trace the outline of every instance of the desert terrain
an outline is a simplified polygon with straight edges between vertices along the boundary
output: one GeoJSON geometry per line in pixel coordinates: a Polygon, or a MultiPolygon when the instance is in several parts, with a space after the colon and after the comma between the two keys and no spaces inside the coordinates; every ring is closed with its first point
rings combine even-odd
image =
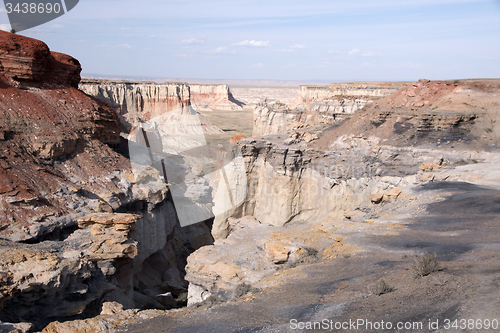
{"type": "Polygon", "coordinates": [[[455,332],[498,331],[500,324],[500,242],[500,79],[419,80],[415,82],[351,82],[316,85],[250,83],[158,82],[82,79],[78,59],[52,51],[41,41],[0,31],[0,253],[0,331],[57,333],[76,332],[307,332],[333,331],[386,332],[455,332]],[[187,224],[184,215],[197,220],[187,224]]]}

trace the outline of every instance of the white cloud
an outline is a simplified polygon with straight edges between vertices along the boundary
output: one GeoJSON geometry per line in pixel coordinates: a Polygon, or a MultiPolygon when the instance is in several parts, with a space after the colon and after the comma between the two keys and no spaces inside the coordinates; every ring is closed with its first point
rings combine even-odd
{"type": "Polygon", "coordinates": [[[350,55],[356,55],[360,53],[360,49],[353,49],[347,53],[350,55]]]}
{"type": "Polygon", "coordinates": [[[64,28],[64,25],[57,24],[53,24],[52,26],[51,24],[51,28],[58,29],[64,28]]]}
{"type": "Polygon", "coordinates": [[[189,45],[194,45],[201,44],[205,42],[205,38],[197,39],[199,38],[191,38],[189,39],[185,39],[180,42],[180,44],[189,45]]]}
{"type": "Polygon", "coordinates": [[[268,47],[272,46],[269,41],[261,41],[249,40],[245,40],[240,42],[232,44],[232,45],[239,46],[243,46],[260,47],[268,47]]]}
{"type": "Polygon", "coordinates": [[[264,67],[265,65],[262,63],[258,63],[254,65],[253,66],[253,67],[260,68],[264,67]]]}
{"type": "Polygon", "coordinates": [[[121,27],[120,30],[127,31],[131,30],[131,28],[127,27],[121,27]]]}
{"type": "Polygon", "coordinates": [[[10,24],[0,24],[0,30],[9,31],[11,30],[11,28],[10,24]]]}
{"type": "Polygon", "coordinates": [[[223,52],[227,50],[227,47],[219,47],[213,51],[216,53],[220,53],[223,52]]]}
{"type": "Polygon", "coordinates": [[[206,53],[210,53],[227,54],[235,54],[235,51],[233,50],[231,50],[224,46],[222,46],[212,50],[211,50],[206,53]]]}
{"type": "Polygon", "coordinates": [[[304,45],[300,44],[296,44],[287,49],[280,49],[276,50],[276,52],[285,53],[291,53],[295,52],[300,49],[304,49],[305,48],[304,45]]]}

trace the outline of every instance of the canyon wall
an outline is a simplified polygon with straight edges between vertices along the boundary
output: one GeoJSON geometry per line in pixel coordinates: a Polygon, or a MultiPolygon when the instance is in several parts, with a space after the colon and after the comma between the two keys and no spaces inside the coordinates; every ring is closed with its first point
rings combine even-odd
{"type": "MultiPolygon", "coordinates": [[[[340,138],[327,149],[322,151],[284,144],[283,139],[273,138],[243,139],[240,143],[247,170],[248,184],[248,196],[228,221],[228,240],[220,240],[193,253],[188,259],[186,279],[190,282],[188,305],[201,302],[210,297],[233,297],[243,285],[265,288],[276,285],[276,270],[304,262],[314,248],[321,257],[333,258],[356,249],[344,241],[344,236],[338,231],[356,228],[371,228],[371,223],[383,215],[389,216],[392,204],[406,202],[409,187],[430,180],[429,176],[422,173],[423,168],[431,169],[471,160],[471,152],[445,152],[422,148],[401,148],[380,145],[379,138],[356,138],[351,136],[340,138]]],[[[382,232],[387,232],[387,227],[383,227],[382,232]]]]}
{"type": "Polygon", "coordinates": [[[94,97],[111,106],[118,115],[121,121],[123,129],[127,132],[134,126],[172,111],[181,109],[191,105],[200,111],[208,111],[213,109],[234,110],[242,110],[241,103],[235,100],[232,96],[227,85],[189,85],[185,83],[166,83],[114,81],[86,79],[80,83],[79,88],[87,94],[94,97]]]}
{"type": "Polygon", "coordinates": [[[306,126],[326,124],[332,124],[346,119],[369,103],[395,92],[402,87],[404,83],[360,83],[341,83],[324,86],[314,86],[304,85],[299,87],[298,96],[293,102],[287,105],[279,102],[269,103],[265,102],[257,104],[254,109],[254,136],[258,136],[289,131],[306,126]]]}
{"type": "Polygon", "coordinates": [[[299,87],[299,94],[297,102],[308,103],[317,100],[328,100],[338,96],[353,97],[367,97],[378,98],[387,96],[395,92],[401,88],[404,83],[394,82],[383,83],[373,82],[348,82],[344,83],[333,83],[327,86],[323,86],[303,85],[299,87]]]}
{"type": "MultiPolygon", "coordinates": [[[[254,109],[253,122],[254,123],[252,135],[255,137],[272,134],[283,133],[299,129],[305,127],[317,125],[330,124],[346,119],[351,113],[347,113],[343,111],[336,112],[334,107],[331,109],[335,111],[330,112],[330,107],[323,112],[318,110],[308,110],[301,108],[292,109],[287,105],[279,102],[269,103],[263,102],[256,105],[254,109]]],[[[354,113],[353,108],[349,109],[354,113]]]]}
{"type": "Polygon", "coordinates": [[[190,93],[189,86],[184,83],[172,83],[158,84],[151,82],[147,82],[139,83],[133,82],[98,80],[84,80],[79,84],[79,89],[88,94],[111,106],[115,113],[119,115],[122,125],[129,130],[140,123],[174,110],[181,109],[190,105],[190,93]]]}
{"type": "Polygon", "coordinates": [[[189,84],[191,101],[197,111],[210,111],[214,109],[229,111],[241,111],[243,103],[240,102],[235,99],[229,89],[229,85],[216,85],[194,84],[189,84]]]}
{"type": "MultiPolygon", "coordinates": [[[[167,186],[153,167],[145,168],[141,174],[134,175],[129,159],[120,154],[120,120],[112,108],[77,89],[81,68],[77,60],[69,56],[51,52],[45,44],[33,39],[0,31],[0,230],[2,259],[0,263],[1,292],[0,303],[0,320],[6,322],[31,322],[38,331],[51,321],[94,316],[100,312],[104,301],[118,301],[126,308],[169,308],[176,305],[174,298],[186,290],[188,284],[183,280],[186,257],[194,250],[213,241],[208,226],[202,223],[181,229],[167,186]]],[[[165,98],[180,104],[189,103],[187,86],[180,85],[175,87],[138,89],[143,94],[151,94],[151,106],[165,98]]],[[[123,86],[114,91],[121,94],[114,106],[120,109],[126,102],[138,107],[144,100],[133,97],[127,101],[127,87],[123,86]]],[[[153,108],[151,112],[161,112],[163,108],[153,108]]]]}

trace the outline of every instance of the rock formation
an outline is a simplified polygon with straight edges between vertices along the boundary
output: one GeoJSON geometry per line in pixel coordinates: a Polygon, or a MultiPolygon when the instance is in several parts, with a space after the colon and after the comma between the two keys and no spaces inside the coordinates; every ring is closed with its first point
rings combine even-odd
{"type": "Polygon", "coordinates": [[[297,98],[288,105],[278,102],[269,103],[265,101],[256,105],[254,109],[254,127],[253,136],[258,136],[285,132],[303,127],[336,123],[344,120],[373,101],[396,92],[404,83],[361,83],[350,83],[332,84],[328,86],[300,86],[297,98]]]}
{"type": "Polygon", "coordinates": [[[137,242],[130,240],[130,233],[134,226],[135,221],[142,217],[138,215],[126,214],[101,213],[85,216],[79,219],[79,228],[63,241],[55,242],[45,242],[29,245],[4,240],[0,246],[1,258],[0,268],[2,273],[1,300],[2,316],[14,322],[32,321],[38,326],[46,324],[55,319],[63,317],[71,317],[86,313],[93,314],[99,306],[94,303],[111,291],[118,289],[124,293],[133,293],[133,285],[127,277],[132,271],[132,259],[137,255],[137,242]],[[110,283],[110,277],[112,276],[115,283],[110,283]],[[120,265],[117,273],[117,261],[120,265]]]}
{"type": "Polygon", "coordinates": [[[3,76],[11,85],[20,86],[28,85],[31,86],[41,86],[56,85],[77,87],[80,79],[81,66],[77,60],[70,56],[55,52],[51,52],[45,43],[32,39],[25,39],[12,36],[3,35],[0,41],[0,59],[1,65],[0,70],[3,76]]]}
{"type": "MultiPolygon", "coordinates": [[[[415,190],[415,186],[446,180],[472,181],[485,185],[498,184],[498,152],[478,152],[476,148],[492,150],[499,144],[498,81],[474,80],[452,82],[420,80],[384,97],[395,85],[380,87],[348,85],[301,91],[305,97],[295,109],[279,103],[259,105],[257,133],[293,132],[239,140],[234,152],[220,146],[206,154],[216,156],[217,168],[198,152],[204,140],[176,141],[183,126],[160,133],[164,125],[175,121],[174,106],[196,117],[189,104],[226,106],[218,97],[230,99],[229,90],[200,85],[194,88],[184,84],[85,83],[87,90],[110,103],[114,109],[74,88],[79,80],[80,64],[69,56],[53,53],[42,42],[0,31],[0,329],[53,332],[112,330],[125,322],[157,316],[159,311],[139,311],[139,309],[168,309],[183,304],[186,291],[188,304],[233,297],[247,289],[272,287],[286,282],[286,270],[303,263],[349,256],[365,246],[355,234],[362,231],[375,235],[397,235],[403,224],[392,219],[394,210],[413,215],[421,206],[437,199],[415,190]],[[205,210],[218,210],[211,232],[218,238],[214,243],[207,222],[181,227],[173,199],[176,177],[168,179],[154,162],[174,163],[174,154],[153,154],[153,146],[166,144],[165,137],[184,153],[179,174],[194,182],[177,187],[205,210]],[[151,159],[135,171],[125,153],[139,147],[141,159],[151,159]],[[120,131],[130,129],[137,140],[125,150],[120,141],[120,131]],[[342,114],[346,114],[344,123],[330,127],[342,114]],[[475,169],[470,164],[485,161],[490,165],[475,169]],[[374,101],[356,111],[364,98],[374,101]],[[224,189],[212,196],[210,187],[224,189]],[[197,182],[203,176],[213,172],[213,177],[197,182]],[[296,131],[306,125],[315,131],[296,131]],[[199,158],[201,163],[186,166],[199,158]]],[[[203,131],[194,130],[188,134],[203,137],[203,131]]]]}
{"type": "MultiPolygon", "coordinates": [[[[345,134],[369,136],[374,135],[382,139],[385,144],[403,145],[407,146],[425,143],[434,143],[451,146],[477,144],[483,146],[496,147],[498,139],[497,134],[500,130],[498,123],[500,119],[497,111],[498,99],[497,92],[499,88],[498,81],[492,80],[475,80],[431,81],[423,79],[415,83],[406,85],[396,93],[378,100],[357,113],[328,136],[328,143],[345,134]]],[[[321,141],[315,144],[322,145],[321,141]]]]}
{"type": "Polygon", "coordinates": [[[126,152],[120,141],[120,120],[109,106],[77,89],[81,69],[78,61],[66,55],[51,52],[45,43],[29,38],[0,31],[0,230],[2,258],[0,273],[2,277],[2,297],[0,303],[0,320],[13,323],[32,322],[38,331],[51,320],[88,317],[99,313],[103,301],[117,301],[126,308],[169,308],[173,302],[158,296],[170,292],[177,296],[186,290],[188,284],[183,280],[186,257],[195,249],[212,242],[209,227],[203,223],[184,228],[179,226],[168,189],[155,170],[149,170],[148,177],[134,178],[130,161],[122,153],[126,152]],[[138,215],[119,215],[123,213],[138,215]]]}
{"type": "MultiPolygon", "coordinates": [[[[422,80],[411,84],[357,112],[339,127],[332,127],[319,131],[319,139],[307,142],[290,138],[286,135],[269,135],[259,138],[242,139],[239,143],[245,162],[249,187],[247,198],[234,213],[235,218],[245,217],[241,220],[230,218],[227,225],[228,238],[193,253],[188,259],[187,278],[190,282],[188,303],[193,304],[214,297],[228,298],[243,284],[261,288],[269,287],[277,283],[273,267],[285,267],[299,263],[306,257],[304,253],[312,246],[324,259],[348,250],[350,241],[341,236],[343,231],[356,227],[376,233],[380,232],[371,223],[376,220],[390,219],[392,209],[415,211],[425,200],[414,202],[408,196],[417,185],[435,181],[482,179],[485,174],[471,176],[454,170],[458,165],[470,163],[479,159],[492,163],[491,159],[498,160],[498,154],[475,151],[475,147],[494,149],[499,142],[497,125],[498,117],[497,107],[498,81],[433,82],[422,80]]],[[[272,128],[282,132],[287,128],[272,128]]],[[[282,115],[287,116],[288,111],[282,111],[282,115]]]]}
{"type": "Polygon", "coordinates": [[[236,100],[231,93],[227,85],[211,85],[189,84],[191,100],[191,102],[198,111],[210,111],[214,109],[230,111],[241,111],[243,103],[236,100]]]}
{"type": "MultiPolygon", "coordinates": [[[[133,126],[137,126],[141,123],[152,119],[174,110],[178,110],[192,105],[201,111],[211,110],[217,108],[228,110],[241,110],[241,103],[234,99],[227,85],[189,85],[185,83],[166,83],[115,81],[85,79],[80,83],[79,88],[86,93],[110,105],[120,118],[123,130],[128,133],[133,126]]],[[[217,129],[207,126],[207,133],[218,133],[217,129]]]]}

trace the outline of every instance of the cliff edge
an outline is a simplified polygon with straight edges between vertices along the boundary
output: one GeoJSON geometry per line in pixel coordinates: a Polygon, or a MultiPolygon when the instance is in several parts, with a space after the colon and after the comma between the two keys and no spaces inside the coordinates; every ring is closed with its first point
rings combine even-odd
{"type": "Polygon", "coordinates": [[[77,89],[81,68],[79,61],[68,55],[53,52],[41,41],[0,31],[0,254],[0,330],[9,327],[29,327],[21,331],[40,331],[52,321],[93,317],[101,312],[104,302],[119,302],[124,309],[167,308],[178,306],[174,298],[187,290],[187,283],[183,280],[186,256],[195,249],[212,242],[208,226],[200,224],[180,229],[172,202],[168,198],[168,189],[155,170],[148,170],[148,178],[134,179],[129,159],[121,154],[119,118],[111,107],[77,89]]]}

